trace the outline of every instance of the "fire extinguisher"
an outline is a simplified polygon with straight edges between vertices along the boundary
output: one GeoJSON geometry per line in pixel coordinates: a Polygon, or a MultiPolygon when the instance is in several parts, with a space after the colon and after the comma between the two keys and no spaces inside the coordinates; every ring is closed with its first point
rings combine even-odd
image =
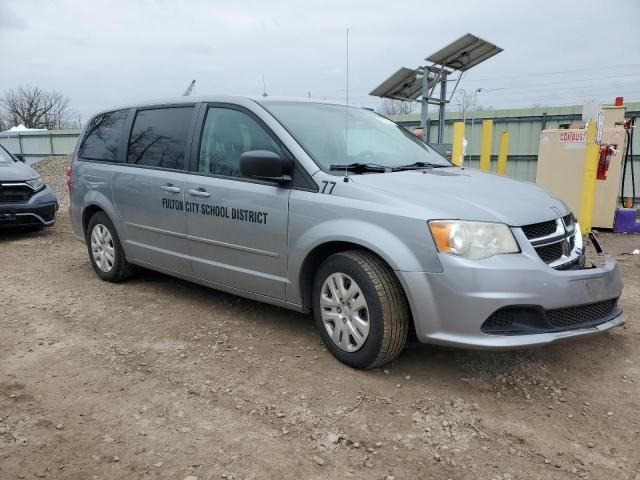
{"type": "Polygon", "coordinates": [[[599,158],[597,173],[597,180],[606,180],[612,154],[617,151],[617,145],[611,145],[607,144],[600,147],[599,158]]]}

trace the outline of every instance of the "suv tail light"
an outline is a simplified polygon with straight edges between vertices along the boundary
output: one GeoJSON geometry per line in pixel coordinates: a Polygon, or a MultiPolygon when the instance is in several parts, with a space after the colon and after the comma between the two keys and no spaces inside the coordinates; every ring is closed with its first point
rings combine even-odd
{"type": "Polygon", "coordinates": [[[70,165],[66,170],[66,183],[68,192],[71,193],[73,188],[71,179],[72,173],[72,168],[70,165]]]}

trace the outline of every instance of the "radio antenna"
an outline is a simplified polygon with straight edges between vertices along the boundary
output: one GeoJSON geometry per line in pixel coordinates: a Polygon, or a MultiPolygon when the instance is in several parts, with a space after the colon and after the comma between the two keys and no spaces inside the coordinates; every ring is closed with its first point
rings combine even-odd
{"type": "Polygon", "coordinates": [[[266,90],[266,86],[265,75],[263,71],[262,78],[263,88],[263,92],[262,96],[265,97],[269,96],[268,95],[266,90]]]}
{"type": "Polygon", "coordinates": [[[346,94],[345,117],[345,173],[344,182],[348,182],[348,166],[347,162],[348,156],[348,131],[349,101],[349,27],[346,30],[346,94]]]}

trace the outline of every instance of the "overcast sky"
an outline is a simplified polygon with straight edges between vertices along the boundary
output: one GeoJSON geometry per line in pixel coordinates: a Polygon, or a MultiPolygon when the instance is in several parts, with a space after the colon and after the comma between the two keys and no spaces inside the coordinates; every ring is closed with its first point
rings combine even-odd
{"type": "Polygon", "coordinates": [[[72,106],[85,120],[96,110],[138,100],[181,95],[192,79],[196,79],[196,95],[221,93],[261,95],[263,73],[269,95],[307,96],[345,100],[345,30],[350,28],[350,97],[353,104],[374,107],[379,101],[366,94],[401,66],[416,67],[424,63],[424,57],[469,32],[503,47],[505,51],[465,74],[459,86],[468,91],[484,88],[478,96],[478,105],[509,108],[519,106],[580,104],[591,98],[606,102],[621,94],[628,101],[640,101],[640,0],[526,1],[331,1],[253,1],[161,1],[157,0],[99,1],[0,0],[0,92],[22,84],[57,90],[71,98],[72,106]]]}

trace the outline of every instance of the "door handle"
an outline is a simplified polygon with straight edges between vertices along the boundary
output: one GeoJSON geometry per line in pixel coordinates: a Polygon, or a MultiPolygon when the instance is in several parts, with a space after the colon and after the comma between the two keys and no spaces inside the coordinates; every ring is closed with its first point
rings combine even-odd
{"type": "Polygon", "coordinates": [[[188,192],[190,195],[200,197],[210,197],[210,193],[203,189],[189,189],[188,192]]]}
{"type": "Polygon", "coordinates": [[[178,193],[182,190],[180,188],[175,186],[171,184],[166,184],[161,187],[164,191],[172,193],[178,193]]]}

